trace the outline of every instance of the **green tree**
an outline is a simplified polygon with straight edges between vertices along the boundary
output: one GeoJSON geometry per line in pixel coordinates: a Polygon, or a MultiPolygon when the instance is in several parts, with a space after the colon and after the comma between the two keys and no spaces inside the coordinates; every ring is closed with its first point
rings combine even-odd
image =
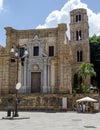
{"type": "Polygon", "coordinates": [[[96,86],[100,88],[100,36],[93,35],[93,36],[89,38],[90,48],[90,62],[94,65],[94,69],[96,72],[96,77],[92,77],[91,79],[91,83],[96,86]]]}
{"type": "Polygon", "coordinates": [[[85,88],[84,89],[85,93],[88,88],[87,83],[87,81],[88,75],[89,77],[96,76],[96,73],[93,67],[93,64],[89,63],[82,63],[77,71],[78,76],[82,78],[81,89],[85,88]],[[85,91],[85,89],[86,89],[86,90],[85,91]]]}
{"type": "Polygon", "coordinates": [[[100,45],[100,36],[96,36],[95,33],[93,36],[89,38],[89,42],[92,44],[93,43],[94,44],[98,44],[99,43],[100,45]]]}

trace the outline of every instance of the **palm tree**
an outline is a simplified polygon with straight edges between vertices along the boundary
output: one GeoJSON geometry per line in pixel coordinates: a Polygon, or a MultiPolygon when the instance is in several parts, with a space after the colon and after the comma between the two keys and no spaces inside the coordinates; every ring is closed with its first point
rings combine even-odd
{"type": "Polygon", "coordinates": [[[88,76],[93,77],[91,76],[96,76],[96,73],[93,67],[93,64],[89,63],[82,63],[77,71],[78,76],[82,78],[82,83],[84,87],[87,87],[87,81],[86,83],[88,76]]]}

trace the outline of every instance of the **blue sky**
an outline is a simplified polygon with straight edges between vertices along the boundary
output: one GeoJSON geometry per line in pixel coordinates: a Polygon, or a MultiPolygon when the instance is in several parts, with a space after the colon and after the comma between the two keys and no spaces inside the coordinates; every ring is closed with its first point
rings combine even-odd
{"type": "MultiPolygon", "coordinates": [[[[100,9],[99,4],[100,6],[100,0],[0,0],[0,45],[1,43],[4,47],[6,44],[6,37],[4,27],[10,26],[14,28],[19,30],[23,29],[42,28],[56,27],[58,23],[64,22],[65,23],[69,26],[69,11],[75,8],[83,7],[87,9],[89,20],[90,32],[90,36],[92,36],[94,34],[100,35],[100,9]]],[[[69,28],[68,29],[69,31],[69,28]]]]}

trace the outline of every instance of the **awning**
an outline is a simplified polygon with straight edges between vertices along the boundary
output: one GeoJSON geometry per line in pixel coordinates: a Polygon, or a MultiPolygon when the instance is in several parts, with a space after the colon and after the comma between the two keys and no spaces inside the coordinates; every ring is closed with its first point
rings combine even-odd
{"type": "Polygon", "coordinates": [[[89,97],[86,97],[76,100],[76,102],[96,102],[98,101],[94,99],[89,97]]]}

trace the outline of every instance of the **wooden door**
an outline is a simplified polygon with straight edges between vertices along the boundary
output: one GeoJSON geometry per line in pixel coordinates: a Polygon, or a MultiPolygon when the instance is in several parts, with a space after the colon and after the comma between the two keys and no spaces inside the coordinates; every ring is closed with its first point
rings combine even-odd
{"type": "Polygon", "coordinates": [[[32,72],[31,75],[31,92],[34,93],[40,93],[41,79],[41,72],[32,72]]]}

